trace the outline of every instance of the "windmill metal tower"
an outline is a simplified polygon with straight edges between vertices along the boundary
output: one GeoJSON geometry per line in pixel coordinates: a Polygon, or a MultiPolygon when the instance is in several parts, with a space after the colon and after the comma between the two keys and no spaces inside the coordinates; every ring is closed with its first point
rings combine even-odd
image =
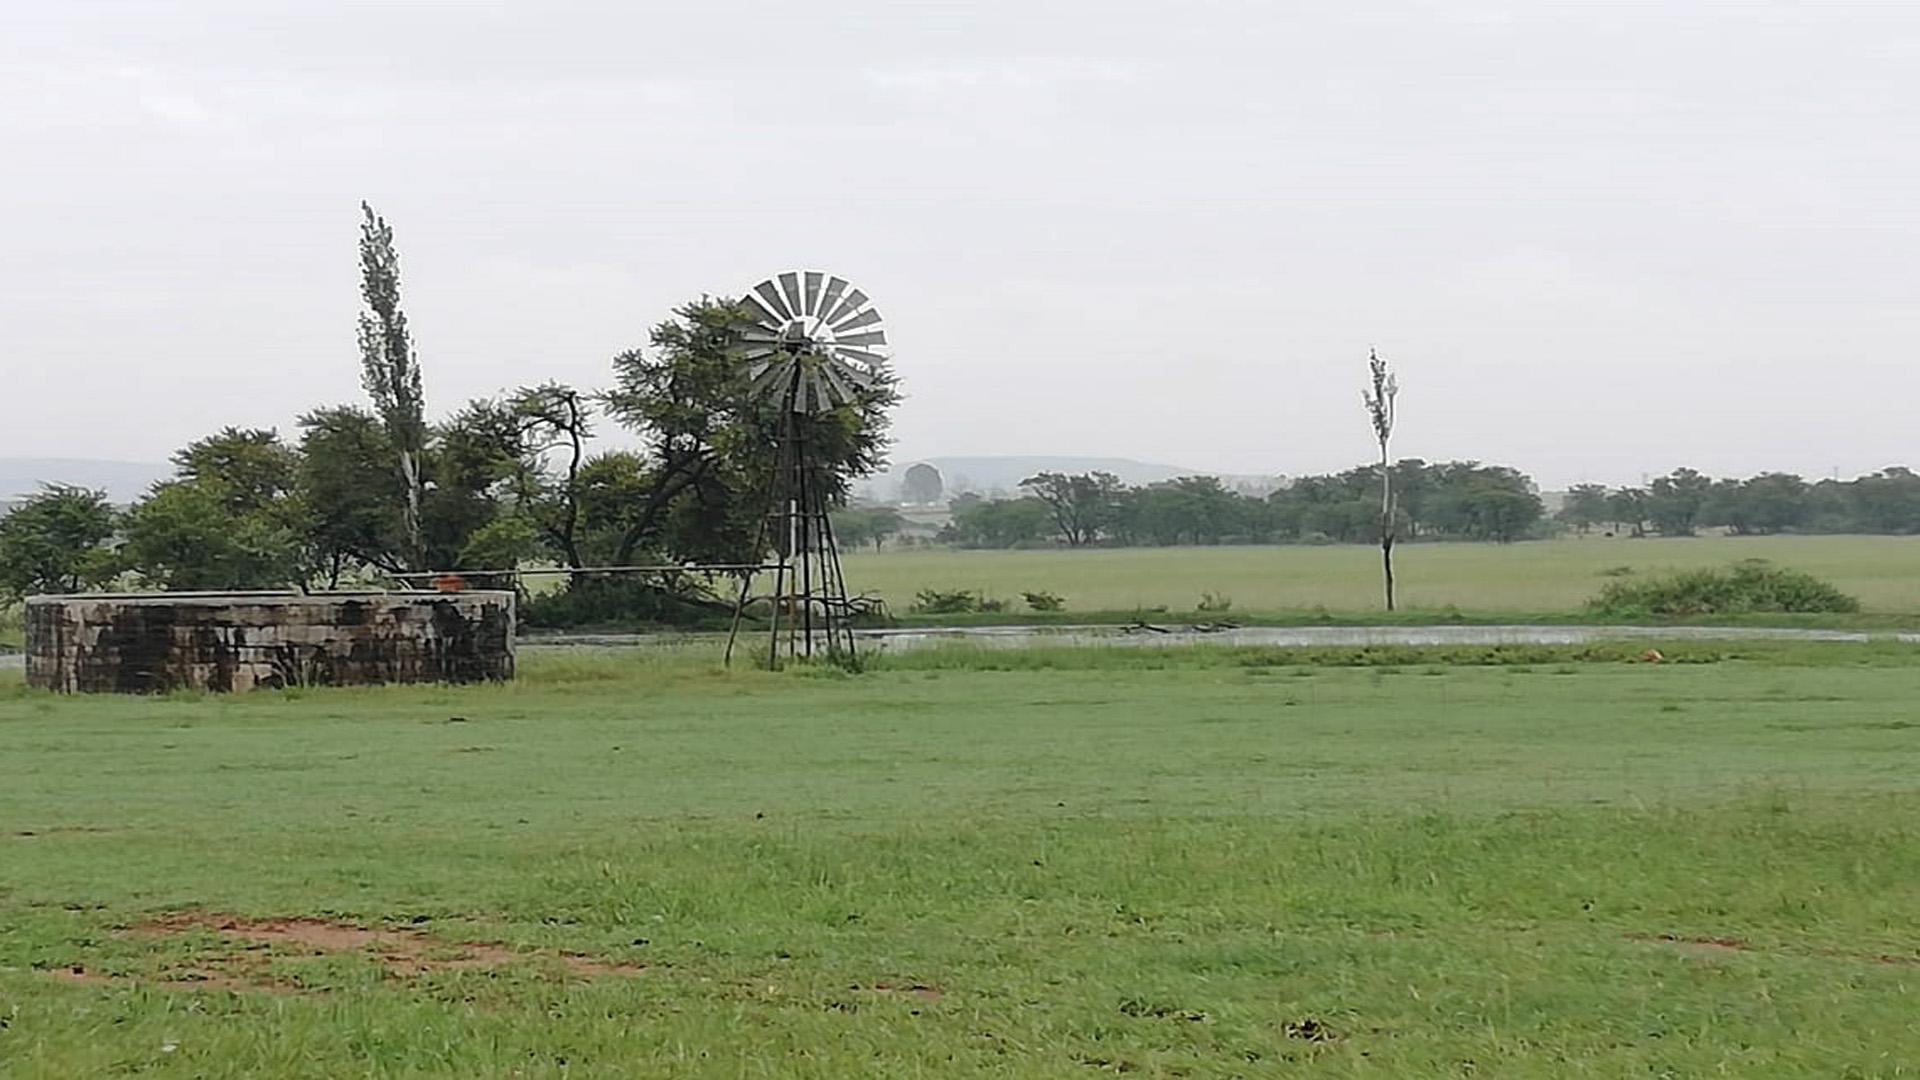
{"type": "MultiPolygon", "coordinates": [[[[863,394],[877,385],[888,356],[882,318],[864,293],[843,279],[814,271],[791,271],[760,282],[741,302],[749,318],[741,333],[740,357],[751,395],[777,408],[779,421],[769,510],[761,522],[757,550],[773,552],[771,590],[763,596],[771,609],[767,662],[776,667],[784,660],[822,657],[845,664],[855,661],[850,606],[829,515],[830,477],[807,435],[814,417],[860,403],[863,394]]],[[[730,660],[743,616],[755,578],[743,576],[726,654],[730,660]]]]}

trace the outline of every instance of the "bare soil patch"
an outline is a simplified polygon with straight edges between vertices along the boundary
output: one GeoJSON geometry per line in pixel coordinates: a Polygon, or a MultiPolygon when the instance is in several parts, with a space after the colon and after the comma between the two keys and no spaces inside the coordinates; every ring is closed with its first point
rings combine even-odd
{"type": "Polygon", "coordinates": [[[850,988],[856,991],[865,991],[883,995],[912,997],[925,1001],[937,1001],[945,998],[945,992],[937,987],[920,983],[901,984],[875,983],[868,987],[855,986],[850,988]]]}
{"type": "Polygon", "coordinates": [[[1751,952],[1753,947],[1743,940],[1731,937],[1686,937],[1670,934],[1662,934],[1656,936],[1638,939],[1668,946],[1688,954],[1702,956],[1720,956],[1751,952]]]}
{"type": "Polygon", "coordinates": [[[90,970],[82,966],[49,970],[46,974],[60,981],[96,985],[137,982],[166,989],[294,992],[300,989],[275,978],[266,968],[275,958],[362,955],[376,960],[391,978],[408,979],[461,970],[489,970],[525,964],[554,966],[577,978],[629,977],[644,973],[645,966],[612,962],[580,954],[518,950],[502,944],[449,942],[412,928],[368,928],[338,921],[310,918],[248,919],[202,913],[176,913],[154,919],[127,930],[128,937],[161,939],[208,931],[233,947],[233,952],[199,958],[195,967],[170,970],[151,980],[90,970]]]}

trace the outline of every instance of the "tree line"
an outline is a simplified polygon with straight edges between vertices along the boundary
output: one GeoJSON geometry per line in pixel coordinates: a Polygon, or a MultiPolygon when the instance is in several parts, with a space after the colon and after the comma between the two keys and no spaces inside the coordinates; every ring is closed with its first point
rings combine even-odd
{"type": "MultiPolygon", "coordinates": [[[[1131,487],[1104,471],[1073,475],[1044,472],[1022,482],[1018,496],[994,500],[966,494],[951,502],[952,519],[940,539],[963,547],[1000,548],[1031,546],[1168,546],[1240,543],[1378,543],[1381,537],[1382,475],[1379,466],[1362,466],[1337,474],[1304,477],[1261,498],[1228,488],[1217,477],[1195,476],[1131,487]]],[[[1472,462],[1433,463],[1405,458],[1391,466],[1393,535],[1405,540],[1468,540],[1508,542],[1543,534],[1545,509],[1533,481],[1518,470],[1472,462]]]]}
{"type": "Polygon", "coordinates": [[[1710,477],[1684,466],[1639,487],[1612,487],[1585,483],[1570,488],[1558,517],[1568,528],[1584,536],[1597,529],[1623,535],[1690,536],[1705,528],[1720,528],[1738,536],[1787,532],[1890,534],[1920,534],[1920,476],[1905,467],[1893,467],[1849,480],[1828,479],[1811,482],[1791,473],[1769,472],[1742,479],[1710,477]]]}

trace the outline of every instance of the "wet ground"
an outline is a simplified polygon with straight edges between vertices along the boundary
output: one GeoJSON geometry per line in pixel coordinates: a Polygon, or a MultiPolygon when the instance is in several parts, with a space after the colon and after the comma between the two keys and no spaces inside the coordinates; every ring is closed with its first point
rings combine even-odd
{"type": "MultiPolygon", "coordinates": [[[[888,653],[948,643],[1014,649],[1042,646],[1093,645],[1123,647],[1162,647],[1192,645],[1253,645],[1279,647],[1474,645],[1572,645],[1619,640],[1769,640],[1866,643],[1877,639],[1920,643],[1920,634],[1754,627],[1542,625],[1387,627],[1250,627],[1157,624],[1149,626],[990,627],[870,630],[857,632],[863,647],[888,653]]],[[[519,644],[524,651],[576,647],[636,647],[721,639],[719,635],[589,634],[545,634],[523,637],[519,644]]],[[[0,670],[18,670],[25,664],[22,653],[0,653],[0,670]]]]}
{"type": "MultiPolygon", "coordinates": [[[[1569,645],[1622,640],[1771,640],[1863,643],[1872,640],[1920,641],[1920,634],[1754,627],[1539,625],[1388,627],[1237,627],[1229,625],[1154,624],[1137,626],[995,627],[868,630],[856,634],[864,646],[880,651],[897,651],[943,644],[965,644],[991,648],[1079,645],[1121,646],[1250,645],[1299,648],[1378,645],[1425,646],[1518,644],[1569,645]]],[[[596,634],[588,635],[539,635],[522,638],[522,648],[581,646],[618,647],[692,640],[689,636],[668,637],[642,634],[596,634]]]]}

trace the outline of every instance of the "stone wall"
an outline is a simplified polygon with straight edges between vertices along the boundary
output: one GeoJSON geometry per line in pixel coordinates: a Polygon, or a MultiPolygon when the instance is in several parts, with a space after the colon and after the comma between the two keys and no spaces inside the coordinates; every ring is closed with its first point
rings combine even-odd
{"type": "Polygon", "coordinates": [[[27,678],[30,686],[64,692],[152,693],[180,689],[239,691],[261,687],[436,682],[461,683],[510,680],[514,674],[514,595],[509,592],[476,591],[456,593],[282,593],[35,596],[26,602],[27,678]]]}

